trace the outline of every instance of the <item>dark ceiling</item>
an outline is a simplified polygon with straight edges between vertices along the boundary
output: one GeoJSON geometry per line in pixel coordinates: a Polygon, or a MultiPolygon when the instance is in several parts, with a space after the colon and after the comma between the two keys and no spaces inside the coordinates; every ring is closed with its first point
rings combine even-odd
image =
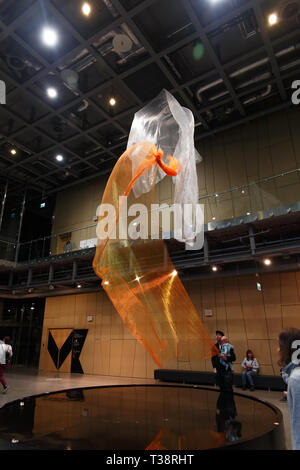
{"type": "Polygon", "coordinates": [[[0,105],[0,181],[2,188],[9,181],[10,191],[19,192],[26,186],[34,194],[52,194],[66,187],[111,171],[116,160],[124,150],[134,113],[165,88],[195,114],[195,140],[289,105],[291,101],[291,82],[299,77],[300,67],[300,0],[90,0],[92,13],[88,18],[81,13],[82,0],[0,0],[0,77],[6,84],[6,105],[0,105]],[[60,38],[55,48],[46,47],[41,40],[41,29],[47,25],[55,28],[60,38]],[[274,11],[278,13],[279,23],[270,28],[267,16],[274,11]],[[48,97],[46,91],[50,87],[56,88],[59,96],[54,100],[48,97]],[[116,97],[116,106],[112,108],[108,102],[111,96],[116,97]],[[65,159],[60,163],[54,157],[61,153],[65,159]],[[12,146],[18,150],[14,157],[10,152],[12,146]]]}

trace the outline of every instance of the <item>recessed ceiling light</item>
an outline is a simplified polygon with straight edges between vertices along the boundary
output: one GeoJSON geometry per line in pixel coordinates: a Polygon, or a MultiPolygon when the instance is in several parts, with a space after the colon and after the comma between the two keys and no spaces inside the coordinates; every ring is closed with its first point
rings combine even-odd
{"type": "Polygon", "coordinates": [[[47,93],[49,98],[50,97],[52,99],[56,98],[58,93],[57,94],[57,90],[55,88],[49,87],[51,88],[47,88],[47,93]]]}
{"type": "Polygon", "coordinates": [[[89,3],[85,2],[82,6],[82,12],[85,16],[89,16],[91,12],[91,5],[89,3]]]}
{"type": "Polygon", "coordinates": [[[60,162],[63,161],[64,157],[60,154],[58,155],[56,155],[56,160],[60,162]]]}
{"type": "Polygon", "coordinates": [[[13,149],[10,149],[10,153],[14,156],[17,154],[17,150],[15,148],[11,148],[13,149]]]}
{"type": "Polygon", "coordinates": [[[42,32],[41,37],[44,44],[49,47],[53,47],[57,44],[58,40],[58,35],[56,30],[50,27],[44,27],[42,30],[42,32]]]}
{"type": "Polygon", "coordinates": [[[270,266],[272,263],[271,259],[267,258],[263,260],[263,261],[266,266],[270,266]]]}
{"type": "Polygon", "coordinates": [[[213,270],[214,272],[218,271],[218,267],[216,266],[212,266],[211,270],[212,268],[212,272],[213,270]]]}
{"type": "Polygon", "coordinates": [[[277,13],[273,12],[275,13],[270,14],[268,18],[268,22],[270,26],[272,26],[276,24],[277,24],[278,20],[278,18],[277,13]]]}
{"type": "Polygon", "coordinates": [[[110,107],[111,105],[112,107],[116,105],[116,99],[113,97],[112,96],[109,100],[110,107]]]}

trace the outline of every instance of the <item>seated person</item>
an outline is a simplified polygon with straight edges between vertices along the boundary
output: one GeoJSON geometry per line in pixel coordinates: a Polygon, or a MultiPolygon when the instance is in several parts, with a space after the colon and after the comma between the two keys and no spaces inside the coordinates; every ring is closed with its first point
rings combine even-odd
{"type": "Polygon", "coordinates": [[[246,355],[241,365],[243,369],[242,376],[242,387],[244,391],[246,389],[247,381],[248,379],[250,386],[250,390],[253,391],[255,390],[254,385],[254,378],[257,373],[259,368],[259,364],[257,360],[254,356],[254,354],[252,350],[247,350],[246,355]]]}

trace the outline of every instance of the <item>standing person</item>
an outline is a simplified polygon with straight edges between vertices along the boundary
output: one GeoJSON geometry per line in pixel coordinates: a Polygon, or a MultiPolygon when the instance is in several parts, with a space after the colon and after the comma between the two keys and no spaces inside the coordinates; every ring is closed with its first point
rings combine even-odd
{"type": "Polygon", "coordinates": [[[6,381],[4,377],[4,372],[12,356],[12,349],[11,345],[8,344],[10,340],[10,338],[9,337],[5,337],[3,341],[0,340],[0,382],[2,383],[3,387],[3,393],[6,393],[8,389],[8,386],[6,381]]]}
{"type": "Polygon", "coordinates": [[[252,351],[252,350],[248,349],[246,353],[246,356],[243,361],[241,365],[243,369],[242,376],[242,386],[243,390],[246,390],[247,380],[249,381],[250,385],[250,390],[253,391],[255,390],[254,383],[254,378],[257,374],[259,368],[259,364],[252,351]]]}
{"type": "MultiPolygon", "coordinates": [[[[219,368],[219,358],[217,354],[216,356],[214,350],[213,353],[214,354],[211,359],[212,365],[215,374],[216,373],[217,375],[218,366],[219,368]]],[[[222,331],[218,330],[216,332],[216,338],[217,342],[216,342],[215,346],[220,352],[221,346],[221,340],[224,335],[224,334],[222,331]]],[[[217,384],[218,386],[218,383],[217,384]]]]}
{"type": "Polygon", "coordinates": [[[300,330],[295,328],[288,328],[279,333],[279,359],[278,363],[280,367],[283,367],[282,372],[282,376],[288,387],[288,392],[287,396],[290,414],[292,432],[293,448],[295,450],[300,450],[300,366],[300,349],[297,348],[300,346],[300,330]]]}
{"type": "Polygon", "coordinates": [[[283,392],[283,395],[282,398],[278,401],[283,402],[287,402],[287,386],[288,376],[284,371],[282,367],[280,370],[280,372],[281,376],[284,383],[285,389],[283,392]]]}
{"type": "Polygon", "coordinates": [[[217,371],[218,382],[221,391],[233,393],[233,369],[232,362],[236,360],[234,352],[234,347],[229,342],[228,338],[224,335],[221,340],[221,348],[219,356],[219,363],[217,371]]]}

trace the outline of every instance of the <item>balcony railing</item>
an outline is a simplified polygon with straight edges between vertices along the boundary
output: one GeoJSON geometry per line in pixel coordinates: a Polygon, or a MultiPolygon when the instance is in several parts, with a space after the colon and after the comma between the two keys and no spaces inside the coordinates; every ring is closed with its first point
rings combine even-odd
{"type": "MultiPolygon", "coordinates": [[[[199,203],[204,205],[205,224],[210,224],[206,229],[210,230],[209,226],[215,226],[222,221],[239,220],[239,223],[249,222],[248,218],[268,210],[275,209],[283,206],[287,207],[296,201],[300,201],[300,168],[243,185],[235,186],[229,190],[217,191],[212,191],[207,195],[201,195],[202,188],[200,183],[199,187],[200,191],[199,203]]],[[[96,223],[84,227],[68,229],[69,230],[42,238],[19,244],[0,240],[0,260],[10,262],[29,262],[36,259],[82,250],[96,246],[96,223]]]]}

